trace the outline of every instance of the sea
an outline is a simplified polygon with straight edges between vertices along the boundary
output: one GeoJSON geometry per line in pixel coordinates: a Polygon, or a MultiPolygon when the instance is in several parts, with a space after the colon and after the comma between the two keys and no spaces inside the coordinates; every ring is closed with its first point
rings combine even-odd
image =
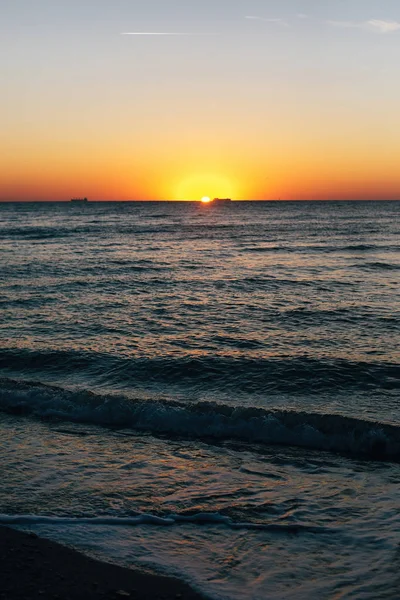
{"type": "Polygon", "coordinates": [[[0,523],[56,540],[102,560],[178,576],[212,600],[279,600],[400,599],[400,202],[174,202],[0,203],[0,523]]]}

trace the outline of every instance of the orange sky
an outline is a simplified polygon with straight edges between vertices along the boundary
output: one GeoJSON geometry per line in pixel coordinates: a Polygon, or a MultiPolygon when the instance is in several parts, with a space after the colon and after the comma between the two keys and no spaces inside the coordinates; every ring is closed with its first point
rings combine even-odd
{"type": "Polygon", "coordinates": [[[207,4],[208,12],[188,8],[183,15],[165,10],[168,1],[149,0],[149,11],[121,3],[121,11],[102,0],[85,4],[86,11],[74,0],[61,10],[42,0],[34,6],[27,0],[20,0],[5,10],[1,40],[1,61],[5,93],[1,96],[0,200],[67,200],[74,196],[87,196],[91,199],[199,199],[203,196],[243,199],[345,199],[400,198],[400,140],[398,56],[400,41],[393,1],[387,0],[389,21],[368,22],[365,7],[378,11],[375,0],[354,3],[351,15],[336,5],[335,14],[323,0],[316,15],[299,14],[300,0],[284,0],[278,15],[274,2],[255,0],[254,9],[263,13],[250,19],[246,2],[207,4]],[[124,36],[120,33],[133,31],[191,33],[184,36],[124,36]],[[225,21],[221,19],[222,8],[231,16],[225,21]],[[96,17],[87,9],[96,7],[96,17]]]}

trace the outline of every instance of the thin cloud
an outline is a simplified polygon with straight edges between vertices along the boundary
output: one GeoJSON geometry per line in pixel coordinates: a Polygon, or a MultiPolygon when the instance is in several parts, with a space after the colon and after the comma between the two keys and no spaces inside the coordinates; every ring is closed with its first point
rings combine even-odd
{"type": "Polygon", "coordinates": [[[400,30],[400,22],[393,21],[377,20],[369,20],[367,23],[370,28],[373,28],[378,30],[382,33],[389,33],[395,31],[400,30]]]}
{"type": "Polygon", "coordinates": [[[359,29],[372,32],[384,34],[391,33],[400,30],[400,22],[389,20],[382,20],[372,19],[370,20],[361,22],[345,21],[327,21],[327,24],[337,27],[355,29],[359,29]]]}
{"type": "Polygon", "coordinates": [[[268,18],[257,16],[245,16],[245,19],[250,20],[255,20],[264,22],[269,23],[273,23],[288,26],[287,22],[280,18],[268,18]]]}

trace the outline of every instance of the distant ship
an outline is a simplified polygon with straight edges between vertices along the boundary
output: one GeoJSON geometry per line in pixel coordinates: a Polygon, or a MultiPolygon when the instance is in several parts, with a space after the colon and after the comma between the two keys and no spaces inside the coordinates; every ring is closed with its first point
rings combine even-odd
{"type": "Polygon", "coordinates": [[[86,197],[82,198],[73,198],[69,201],[71,202],[76,203],[84,203],[88,202],[88,198],[86,197]]]}
{"type": "Polygon", "coordinates": [[[233,201],[229,198],[215,198],[214,197],[213,202],[231,202],[233,201]]]}

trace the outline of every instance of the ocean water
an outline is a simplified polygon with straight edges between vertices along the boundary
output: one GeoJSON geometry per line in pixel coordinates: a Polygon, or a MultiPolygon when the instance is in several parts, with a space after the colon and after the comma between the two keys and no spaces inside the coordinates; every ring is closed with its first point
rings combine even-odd
{"type": "Polygon", "coordinates": [[[399,502],[400,464],[400,203],[390,202],[252,203],[203,204],[195,203],[40,203],[0,204],[0,521],[68,544],[93,555],[124,565],[137,565],[180,576],[213,600],[309,599],[396,599],[400,597],[400,525],[399,502]]]}

